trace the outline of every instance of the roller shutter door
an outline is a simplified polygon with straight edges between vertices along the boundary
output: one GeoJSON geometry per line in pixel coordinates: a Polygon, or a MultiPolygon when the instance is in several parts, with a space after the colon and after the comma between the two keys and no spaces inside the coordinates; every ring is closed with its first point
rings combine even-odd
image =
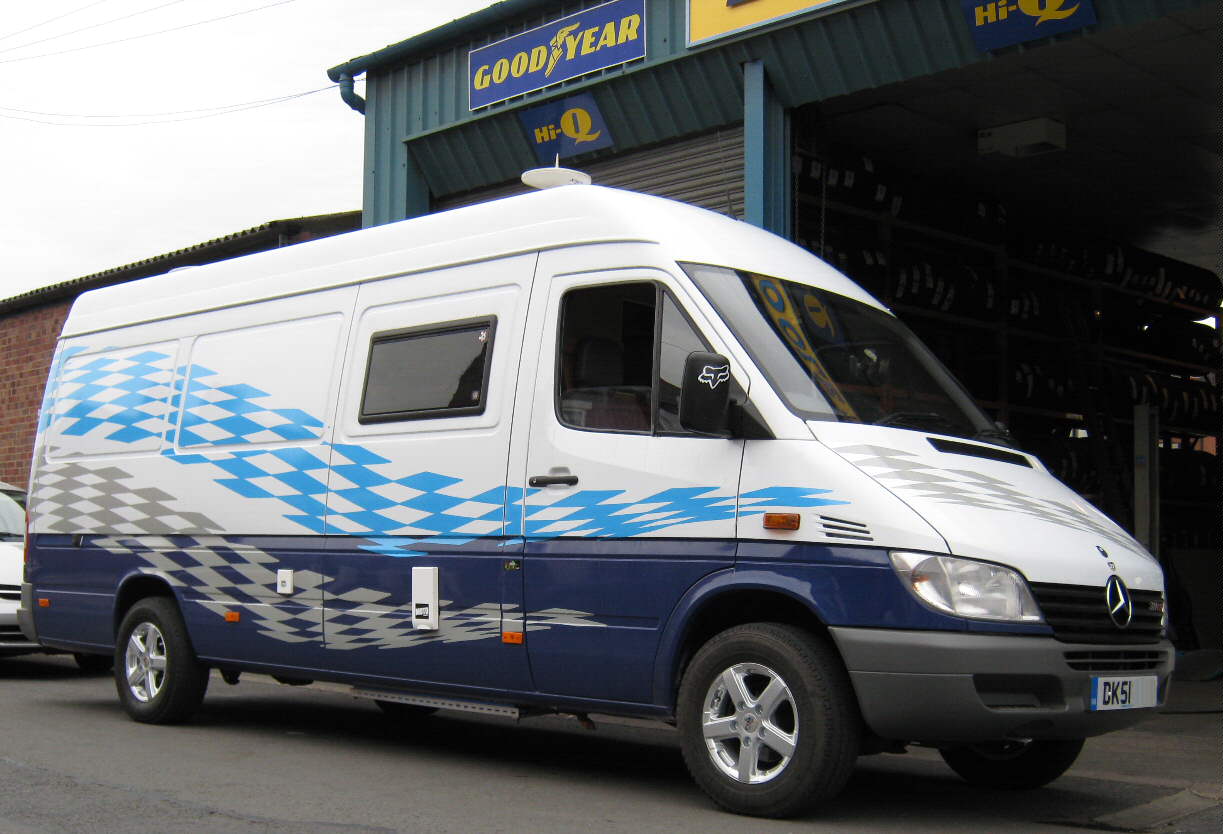
{"type": "MultiPolygon", "coordinates": [[[[691,138],[581,166],[595,184],[620,188],[682,201],[739,218],[743,216],[743,131],[740,125],[691,138]]],[[[436,199],[433,211],[440,211],[528,191],[527,187],[518,182],[436,199]]]]}

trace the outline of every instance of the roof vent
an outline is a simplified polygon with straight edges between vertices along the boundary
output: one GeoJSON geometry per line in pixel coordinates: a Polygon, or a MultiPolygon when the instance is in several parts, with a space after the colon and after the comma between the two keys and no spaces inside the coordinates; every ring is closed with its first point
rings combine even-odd
{"type": "Polygon", "coordinates": [[[591,184],[591,177],[583,172],[561,167],[557,163],[556,167],[539,168],[528,170],[522,173],[521,179],[524,184],[537,189],[545,189],[573,184],[587,185],[591,184]]]}

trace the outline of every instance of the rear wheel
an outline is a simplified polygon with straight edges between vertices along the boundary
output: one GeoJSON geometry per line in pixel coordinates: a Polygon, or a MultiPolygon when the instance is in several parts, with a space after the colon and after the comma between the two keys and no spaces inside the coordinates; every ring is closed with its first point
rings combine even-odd
{"type": "Polygon", "coordinates": [[[962,778],[971,784],[986,787],[1012,789],[1029,789],[1043,786],[1062,776],[1075,762],[1084,744],[1082,739],[1068,740],[1009,740],[941,749],[940,753],[947,764],[962,778]]]}
{"type": "Polygon", "coordinates": [[[130,718],[147,723],[177,723],[187,720],[201,704],[208,682],[208,669],[196,659],[179,610],[172,600],[162,597],[151,597],[139,601],[128,611],[119,629],[114,666],[114,675],[119,698],[130,718]]]}
{"type": "Polygon", "coordinates": [[[695,781],[720,806],[735,813],[772,817],[792,816],[840,792],[851,773],[858,750],[861,728],[855,697],[838,656],[826,642],[804,630],[776,623],[753,623],[732,628],[713,638],[698,651],[684,675],[679,694],[677,716],[684,759],[695,781]]]}

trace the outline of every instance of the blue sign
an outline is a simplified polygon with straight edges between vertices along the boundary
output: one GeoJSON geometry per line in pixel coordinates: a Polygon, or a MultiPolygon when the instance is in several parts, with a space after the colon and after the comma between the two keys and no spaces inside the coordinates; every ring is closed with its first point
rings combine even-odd
{"type": "Polygon", "coordinates": [[[585,93],[568,97],[520,112],[519,117],[539,161],[545,164],[552,164],[558,156],[563,158],[612,146],[613,139],[592,95],[585,93]]]}
{"type": "Polygon", "coordinates": [[[988,51],[1077,29],[1096,23],[1096,15],[1091,0],[988,0],[961,0],[962,8],[978,49],[988,51]]]}
{"type": "Polygon", "coordinates": [[[475,109],[579,76],[644,57],[646,53],[644,0],[614,0],[469,52],[469,109],[475,109]]]}

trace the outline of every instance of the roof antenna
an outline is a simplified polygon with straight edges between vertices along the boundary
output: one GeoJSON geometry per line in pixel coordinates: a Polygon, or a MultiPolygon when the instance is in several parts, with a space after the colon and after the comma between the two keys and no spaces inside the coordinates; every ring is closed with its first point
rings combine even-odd
{"type": "Polygon", "coordinates": [[[537,189],[544,189],[567,185],[591,185],[591,178],[588,174],[574,169],[564,168],[559,165],[559,152],[555,158],[554,167],[549,167],[531,169],[522,173],[521,179],[524,184],[537,189]]]}

